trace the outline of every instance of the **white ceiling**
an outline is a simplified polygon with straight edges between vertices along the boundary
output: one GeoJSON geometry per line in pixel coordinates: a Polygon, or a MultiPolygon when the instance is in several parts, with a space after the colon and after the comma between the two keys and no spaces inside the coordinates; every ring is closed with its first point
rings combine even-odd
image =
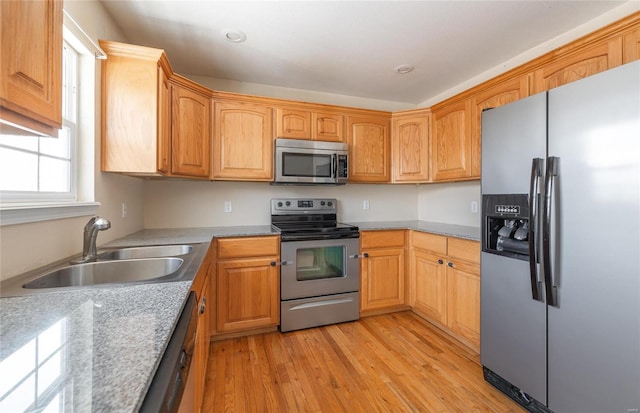
{"type": "Polygon", "coordinates": [[[103,4],[131,43],[165,49],[175,71],[179,73],[413,104],[418,104],[624,3],[619,1],[289,1],[214,1],[102,0],[103,4]],[[231,43],[223,35],[228,28],[245,32],[247,39],[242,43],[231,43]],[[395,74],[394,67],[404,64],[415,66],[415,71],[405,75],[395,74]]]}

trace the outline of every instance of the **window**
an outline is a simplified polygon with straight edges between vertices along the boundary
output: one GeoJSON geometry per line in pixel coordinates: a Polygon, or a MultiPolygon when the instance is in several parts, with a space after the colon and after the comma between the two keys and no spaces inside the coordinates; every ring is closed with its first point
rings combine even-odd
{"type": "Polygon", "coordinates": [[[78,68],[78,53],[65,42],[63,48],[63,95],[62,104],[63,126],[57,138],[17,135],[0,135],[0,188],[3,203],[14,202],[76,200],[76,181],[75,152],[77,112],[78,68]]]}
{"type": "Polygon", "coordinates": [[[4,130],[0,137],[0,226],[96,214],[99,204],[94,201],[95,90],[96,58],[98,54],[93,43],[72,19],[65,15],[63,54],[63,91],[62,104],[63,126],[57,138],[27,135],[22,131],[13,134],[4,130]]]}

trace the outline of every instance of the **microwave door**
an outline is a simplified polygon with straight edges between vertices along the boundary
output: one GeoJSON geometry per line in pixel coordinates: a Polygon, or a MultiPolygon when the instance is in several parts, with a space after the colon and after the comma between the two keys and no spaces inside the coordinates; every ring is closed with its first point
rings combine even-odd
{"type": "Polygon", "coordinates": [[[276,183],[325,183],[332,184],[336,182],[334,171],[335,167],[335,153],[328,151],[324,151],[304,149],[278,148],[276,155],[276,183]]]}

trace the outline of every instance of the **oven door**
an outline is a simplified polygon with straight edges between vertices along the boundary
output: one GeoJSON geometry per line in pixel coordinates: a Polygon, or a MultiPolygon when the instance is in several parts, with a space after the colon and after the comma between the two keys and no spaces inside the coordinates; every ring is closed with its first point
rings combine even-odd
{"type": "Polygon", "coordinates": [[[285,242],[281,242],[281,257],[282,261],[281,274],[281,299],[285,300],[359,291],[359,238],[337,239],[285,242]]]}

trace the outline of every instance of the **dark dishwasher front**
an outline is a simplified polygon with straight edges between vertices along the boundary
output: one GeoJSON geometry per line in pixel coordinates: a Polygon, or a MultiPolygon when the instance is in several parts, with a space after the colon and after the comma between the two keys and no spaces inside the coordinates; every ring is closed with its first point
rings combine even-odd
{"type": "Polygon", "coordinates": [[[197,326],[197,302],[195,292],[191,292],[180,317],[141,407],[140,412],[145,413],[150,412],[172,413],[177,412],[185,389],[194,351],[197,326]]]}

